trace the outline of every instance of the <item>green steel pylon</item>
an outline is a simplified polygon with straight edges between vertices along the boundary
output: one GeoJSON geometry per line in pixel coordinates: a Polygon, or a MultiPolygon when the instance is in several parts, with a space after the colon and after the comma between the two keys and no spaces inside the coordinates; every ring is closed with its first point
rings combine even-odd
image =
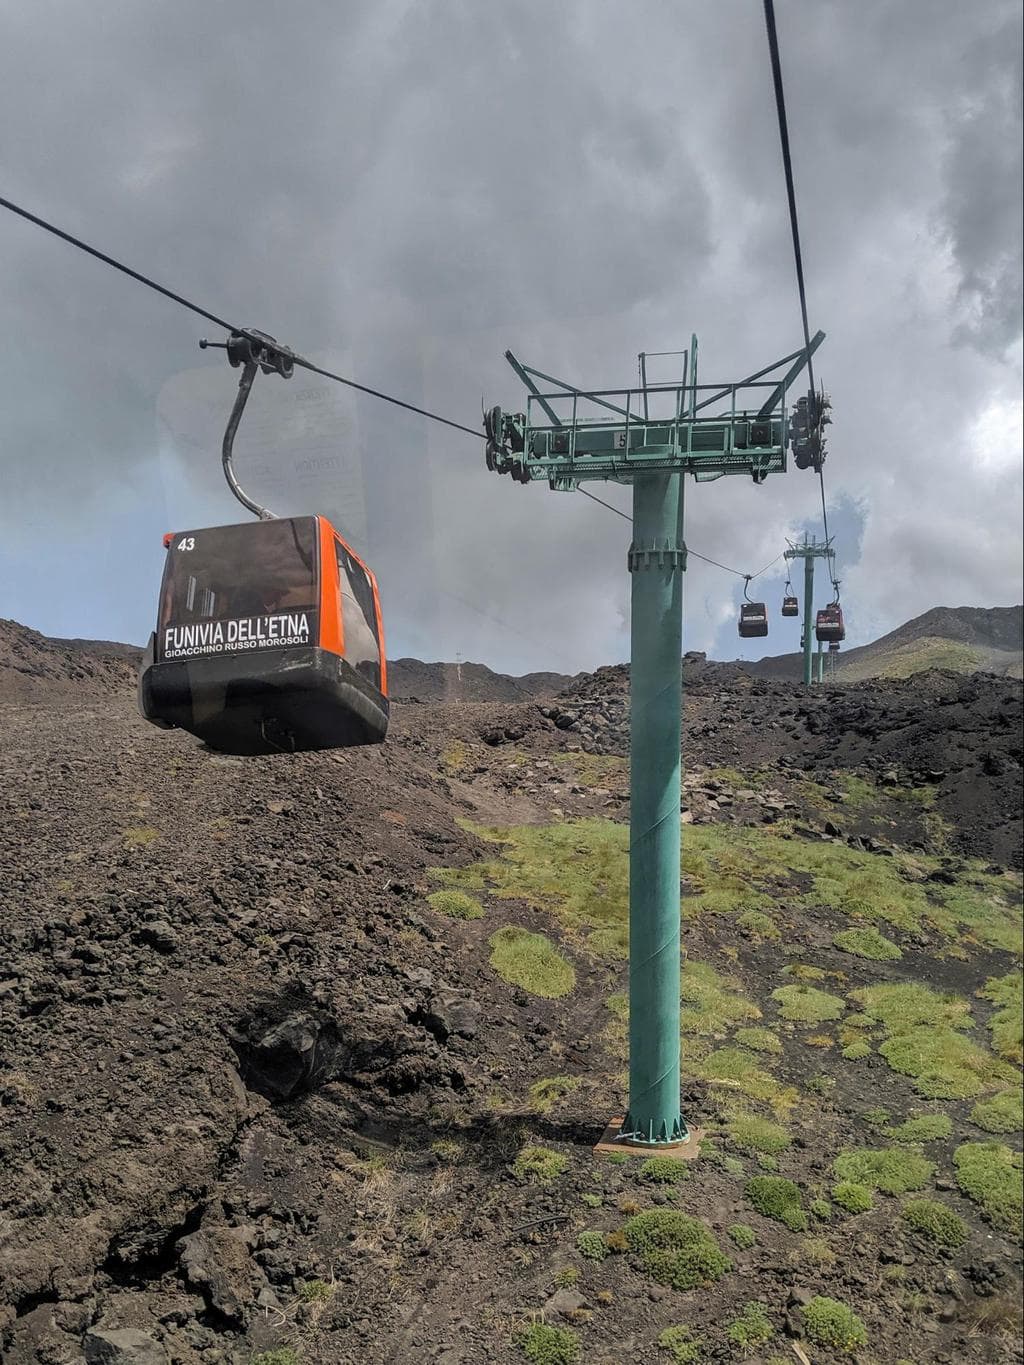
{"type": "MultiPolygon", "coordinates": [[[[816,538],[805,535],[804,541],[795,545],[790,543],[784,554],[787,561],[802,558],[804,562],[804,614],[801,644],[803,655],[803,681],[806,686],[812,686],[814,679],[813,641],[814,610],[813,606],[814,560],[821,558],[834,561],[834,553],[830,540],[818,542],[816,538]]],[[[821,681],[820,666],[817,681],[821,681]]]]}
{"type": "Polygon", "coordinates": [[[680,1103],[680,839],[682,577],[686,564],[683,518],[685,473],[701,482],[742,473],[761,483],[768,474],[786,471],[787,446],[803,437],[787,418],[787,391],[825,336],[819,331],[810,344],[734,384],[697,385],[697,337],[683,356],[681,382],[655,385],[647,383],[647,355],[640,355],[640,388],[584,391],[523,364],[507,351],[506,357],[529,391],[526,412],[506,413],[496,407],[485,413],[487,467],[524,484],[545,479],[553,491],[573,491],[583,480],[608,480],[633,486],[633,539],[627,556],[631,580],[630,1060],[628,1112],[618,1140],[643,1147],[671,1146],[689,1139],[680,1103]]]}

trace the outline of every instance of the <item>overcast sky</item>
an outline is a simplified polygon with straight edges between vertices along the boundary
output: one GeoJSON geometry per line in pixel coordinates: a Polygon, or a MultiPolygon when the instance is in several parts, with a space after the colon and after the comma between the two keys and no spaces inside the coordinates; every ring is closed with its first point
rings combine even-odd
{"type": "MultiPolygon", "coordinates": [[[[595,388],[635,383],[637,352],[677,350],[699,334],[702,381],[735,380],[798,347],[801,333],[762,9],[755,0],[311,0],[289,7],[258,0],[0,0],[5,55],[0,97],[0,192],[228,318],[263,330],[367,383],[476,425],[481,401],[519,408],[523,389],[502,358],[507,347],[540,369],[595,388]]],[[[851,644],[862,643],[934,605],[1006,605],[1021,601],[1021,3],[1013,0],[777,0],[812,329],[828,333],[815,364],[835,403],[827,481],[851,644]]],[[[0,305],[5,337],[0,383],[0,613],[52,634],[144,640],[152,626],[166,531],[245,519],[221,481],[218,444],[238,379],[219,352],[196,349],[208,325],[13,216],[0,211],[0,305]]],[[[628,523],[585,500],[487,474],[479,441],[302,376],[262,379],[236,448],[240,478],[281,513],[329,511],[377,570],[392,655],[479,659],[506,670],[587,668],[628,655],[628,523]]],[[[799,530],[821,531],[817,480],[795,469],[756,488],[745,477],[686,487],[690,548],[750,573],[770,561],[799,530]]],[[[686,576],[685,646],[735,658],[740,579],[692,560],[686,576]]],[[[798,627],[773,613],[771,638],[754,655],[796,648],[798,627]]],[[[630,490],[610,484],[592,490],[627,509],[630,490]]],[[[774,571],[759,582],[774,609],[784,582],[774,571]]]]}

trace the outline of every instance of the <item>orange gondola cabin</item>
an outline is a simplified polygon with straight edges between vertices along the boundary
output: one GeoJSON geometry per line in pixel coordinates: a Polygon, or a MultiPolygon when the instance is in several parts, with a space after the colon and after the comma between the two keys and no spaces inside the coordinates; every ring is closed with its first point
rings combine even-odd
{"type": "Polygon", "coordinates": [[[817,612],[815,630],[816,638],[819,643],[837,644],[845,639],[845,629],[842,610],[837,601],[828,605],[817,612]]]}
{"type": "Polygon", "coordinates": [[[278,518],[166,535],[166,557],[156,627],[138,675],[141,715],[159,727],[185,729],[220,751],[245,754],[344,747],[383,741],[388,727],[387,671],[379,596],[375,576],[325,517],[278,518]]]}

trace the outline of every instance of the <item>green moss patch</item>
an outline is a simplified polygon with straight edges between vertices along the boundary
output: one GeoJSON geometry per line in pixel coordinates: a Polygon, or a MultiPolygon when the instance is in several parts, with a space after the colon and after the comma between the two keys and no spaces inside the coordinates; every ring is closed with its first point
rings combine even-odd
{"type": "Polygon", "coordinates": [[[529,1086],[529,1095],[532,1108],[539,1113],[548,1114],[556,1104],[579,1087],[582,1081],[579,1077],[557,1076],[538,1080],[529,1086]]]}
{"type": "Polygon", "coordinates": [[[934,1245],[956,1251],[966,1243],[968,1235],[968,1225],[948,1206],[938,1201],[921,1199],[908,1201],[903,1207],[902,1216],[914,1231],[925,1240],[934,1245]]]}
{"type": "Polygon", "coordinates": [[[832,1164],[836,1180],[856,1182],[886,1194],[895,1195],[923,1188],[933,1176],[936,1168],[934,1163],[920,1153],[906,1148],[892,1147],[881,1149],[860,1149],[841,1153],[832,1164]]]}
{"type": "Polygon", "coordinates": [[[802,1197],[799,1187],[793,1182],[782,1177],[767,1175],[752,1178],[745,1186],[745,1194],[752,1206],[763,1216],[782,1223],[793,1231],[804,1231],[807,1227],[807,1217],[802,1206],[802,1197]]]}
{"type": "Polygon", "coordinates": [[[498,857],[466,869],[450,870],[447,882],[470,889],[486,888],[494,898],[522,900],[532,908],[557,915],[569,929],[586,936],[589,949],[602,956],[624,959],[628,954],[629,827],[611,821],[595,819],[542,826],[521,826],[503,829],[469,826],[474,834],[498,846],[498,857]]]}
{"type": "Polygon", "coordinates": [[[733,1224],[728,1229],[728,1236],[739,1249],[744,1250],[750,1249],[757,1244],[758,1239],[753,1229],[745,1224],[733,1224]]]}
{"type": "Polygon", "coordinates": [[[802,1314],[804,1330],[808,1338],[817,1345],[831,1348],[841,1353],[852,1354],[860,1347],[867,1343],[867,1334],[863,1322],[851,1308],[840,1301],[824,1296],[815,1296],[803,1309],[802,1314]]]}
{"type": "Polygon", "coordinates": [[[720,973],[708,964],[687,959],[682,968],[680,993],[682,1002],[681,1031],[686,1036],[724,1037],[735,1025],[760,1017],[760,1009],[740,993],[736,982],[720,973]]]}
{"type": "Polygon", "coordinates": [[[690,1328],[684,1325],[676,1325],[665,1329],[658,1337],[658,1347],[669,1355],[673,1365],[695,1365],[700,1359],[703,1340],[694,1336],[690,1328]]]}
{"type": "Polygon", "coordinates": [[[902,950],[893,942],[873,928],[852,928],[834,935],[833,944],[842,951],[867,959],[879,961],[897,960],[903,957],[902,950]]]}
{"type": "Polygon", "coordinates": [[[740,1315],[727,1325],[726,1336],[745,1353],[750,1353],[757,1347],[766,1344],[774,1334],[774,1328],[767,1315],[765,1304],[751,1301],[745,1304],[740,1315]]]}
{"type": "Polygon", "coordinates": [[[568,1167],[568,1158],[549,1149],[539,1146],[527,1146],[520,1151],[512,1166],[513,1173],[520,1179],[543,1185],[550,1185],[568,1167]]]}
{"type": "Polygon", "coordinates": [[[741,914],[736,921],[739,928],[755,938],[761,940],[776,941],[781,938],[780,930],[771,916],[759,910],[751,909],[741,914]]]}
{"type": "Polygon", "coordinates": [[[862,1040],[856,1040],[842,1049],[842,1056],[849,1061],[858,1061],[872,1054],[872,1049],[869,1043],[862,1040]]]}
{"type": "Polygon", "coordinates": [[[678,1210],[652,1209],[639,1213],[628,1220],[622,1230],[629,1248],[639,1256],[645,1270],[656,1280],[678,1290],[686,1290],[715,1282],[731,1269],[731,1263],[718,1246],[713,1235],[702,1223],[678,1210]]]}
{"type": "Polygon", "coordinates": [[[868,1211],[874,1206],[872,1190],[869,1186],[858,1181],[850,1180],[845,1180],[837,1183],[832,1190],[832,1201],[845,1211],[855,1215],[868,1211]]]}
{"type": "Polygon", "coordinates": [[[1014,1070],[962,1034],[972,1024],[970,1004],[959,996],[939,994],[920,984],[907,983],[864,988],[851,993],[851,998],[861,1005],[867,1014],[881,1023],[887,1036],[878,1050],[893,1070],[913,1078],[915,1091],[926,1098],[949,1099],[971,1098],[1017,1079],[1014,1070]]]}
{"type": "Polygon", "coordinates": [[[885,1135],[896,1142],[907,1144],[915,1144],[948,1139],[953,1133],[953,1124],[951,1118],[944,1114],[931,1114],[910,1118],[902,1124],[885,1130],[885,1135]]]}
{"type": "Polygon", "coordinates": [[[584,1258],[597,1261],[605,1259],[610,1252],[602,1232],[588,1230],[580,1232],[576,1239],[576,1249],[584,1258]]]}
{"type": "Polygon", "coordinates": [[[644,1161],[639,1168],[639,1175],[643,1179],[654,1183],[672,1185],[684,1183],[691,1177],[685,1162],[669,1156],[655,1156],[644,1161]]]}
{"type": "Polygon", "coordinates": [[[1019,971],[1000,978],[990,979],[979,994],[998,1006],[992,1017],[989,1025],[995,1050],[1000,1056],[1018,1064],[1024,1063],[1024,1001],[1021,996],[1024,977],[1019,971]]]}
{"type": "Polygon", "coordinates": [[[746,1027],[735,1030],[734,1041],[743,1047],[753,1052],[758,1052],[770,1055],[781,1055],[784,1049],[782,1043],[777,1034],[767,1028],[759,1027],[746,1027]]]}
{"type": "Polygon", "coordinates": [[[791,1146],[791,1137],[786,1128],[772,1121],[752,1115],[741,1115],[732,1120],[729,1126],[729,1135],[734,1145],[744,1152],[776,1154],[791,1146]]]}
{"type": "Polygon", "coordinates": [[[772,992],[772,998],[778,1003],[781,1016],[785,1019],[801,1023],[814,1024],[836,1020],[842,1015],[846,1007],[845,1003],[841,998],[805,984],[800,984],[778,988],[772,992]]]}
{"type": "Polygon", "coordinates": [[[531,1365],[571,1365],[580,1358],[581,1348],[577,1334],[572,1330],[537,1322],[521,1329],[515,1334],[515,1342],[531,1365]]]}
{"type": "Polygon", "coordinates": [[[475,897],[462,890],[453,889],[437,891],[428,896],[428,902],[434,910],[449,917],[464,920],[481,919],[484,915],[483,907],[475,897]]]}
{"type": "Polygon", "coordinates": [[[980,1205],[987,1218],[1000,1230],[1022,1236],[1022,1156],[995,1140],[981,1143],[964,1143],[953,1153],[957,1183],[964,1194],[980,1205]]]}
{"type": "Polygon", "coordinates": [[[739,1047],[726,1047],[716,1050],[695,1064],[695,1069],[707,1082],[725,1089],[738,1091],[754,1099],[771,1102],[785,1102],[786,1097],[778,1081],[758,1065],[757,1058],[739,1047]]]}
{"type": "Polygon", "coordinates": [[[490,938],[491,965],[502,979],[521,988],[531,994],[545,998],[559,998],[566,995],[574,988],[576,979],[574,968],[544,935],[513,926],[506,926],[490,938]]]}
{"type": "Polygon", "coordinates": [[[970,1117],[972,1122],[987,1132],[1003,1134],[1024,1130],[1024,1093],[1020,1088],[1004,1090],[986,1100],[979,1101],[972,1110],[970,1117]]]}

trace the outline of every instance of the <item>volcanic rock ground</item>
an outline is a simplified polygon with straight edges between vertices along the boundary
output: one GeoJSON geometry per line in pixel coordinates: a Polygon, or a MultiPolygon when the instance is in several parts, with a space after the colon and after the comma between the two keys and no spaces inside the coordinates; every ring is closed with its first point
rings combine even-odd
{"type": "MultiPolygon", "coordinates": [[[[383,747],[237,760],[146,725],[135,714],[130,657],[117,649],[48,641],[7,623],[0,669],[0,1357],[11,1365],[210,1365],[526,1361],[517,1333],[537,1321],[575,1335],[581,1362],[659,1359],[658,1335],[684,1322],[704,1341],[702,1360],[741,1359],[725,1328],[751,1299],[763,1303],[776,1335],[745,1358],[844,1359],[808,1338],[801,1312],[816,1293],[849,1303],[866,1324],[859,1362],[1020,1360],[1019,1253],[1012,1227],[964,1196],[952,1157],[959,1143],[993,1140],[971,1121],[973,1099],[925,1100],[878,1055],[844,1062],[836,1039],[781,1020],[772,994],[795,962],[818,964],[831,991],[916,980],[970,1001],[975,1042],[984,1048],[995,1007],[975,991],[1019,964],[1019,948],[972,929],[948,941],[929,925],[906,931],[879,924],[905,951],[895,964],[843,956],[830,943],[847,918],[807,897],[799,876],[776,890],[781,939],[763,938],[725,915],[695,915],[684,924],[688,959],[707,964],[783,1042],[776,1075],[791,1088],[777,1168],[806,1193],[827,1193],[839,1150],[887,1145],[870,1113],[951,1115],[954,1136],[924,1148],[935,1169],[922,1195],[944,1202],[968,1223],[966,1244],[947,1250],[916,1238],[888,1194],[859,1217],[833,1212],[803,1235],[751,1210],[744,1182],[764,1172],[730,1133],[733,1094],[705,1063],[685,1062],[685,1112],[712,1135],[685,1185],[652,1184],[636,1159],[610,1163],[591,1148],[624,1099],[623,1046],[610,1004],[627,988],[625,963],[602,954],[546,898],[479,880],[484,918],[459,921],[431,907],[438,873],[500,856],[484,829],[627,821],[627,675],[620,667],[576,679],[562,696],[510,703],[399,703],[383,747]],[[733,1262],[719,1282],[686,1292],[656,1282],[631,1254],[581,1255],[578,1233],[612,1234],[637,1209],[669,1205],[702,1218],[733,1262]],[[503,979],[490,963],[490,938],[506,924],[546,933],[576,970],[573,990],[547,999],[503,979]],[[549,1184],[514,1164],[531,1143],[566,1159],[549,1184]],[[725,1234],[737,1222],[755,1228],[757,1245],[740,1250],[725,1234]]],[[[1020,906],[1021,684],[1008,679],[934,673],[903,683],[832,686],[815,693],[691,659],[687,661],[684,822],[697,834],[779,836],[890,868],[940,894],[963,878],[987,878],[995,917],[1020,906]]],[[[702,1045],[727,1042],[735,1017],[702,1045]]]]}

